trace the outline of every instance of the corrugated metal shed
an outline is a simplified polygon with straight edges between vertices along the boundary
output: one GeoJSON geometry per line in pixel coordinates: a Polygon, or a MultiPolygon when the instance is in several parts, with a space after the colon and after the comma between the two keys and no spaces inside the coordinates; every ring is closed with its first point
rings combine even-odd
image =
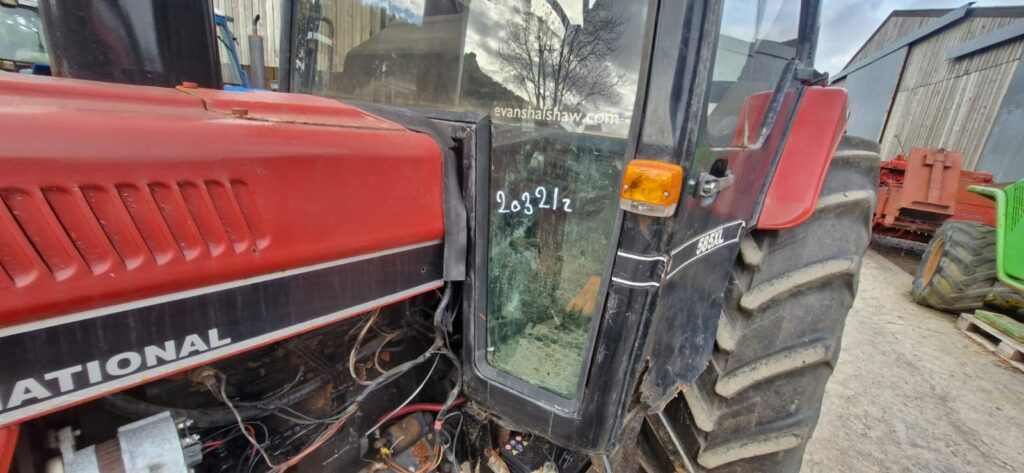
{"type": "MultiPolygon", "coordinates": [[[[963,152],[967,169],[976,169],[992,128],[1024,51],[1024,35],[952,60],[946,59],[947,53],[961,44],[1024,21],[1024,7],[993,7],[988,8],[971,8],[966,16],[911,44],[901,71],[886,119],[884,109],[860,110],[851,91],[851,113],[881,113],[884,126],[881,136],[883,157],[903,153],[912,147],[940,147],[963,152]]],[[[935,22],[953,10],[909,10],[893,12],[851,60],[848,66],[853,66],[935,22]]],[[[835,82],[834,86],[854,86],[856,72],[835,82]]],[[[987,156],[983,167],[995,167],[993,159],[1024,159],[1016,155],[994,158],[987,156]]],[[[999,176],[1016,179],[1023,176],[999,176]]]]}
{"type": "Polygon", "coordinates": [[[238,46],[240,59],[243,65],[249,65],[249,48],[247,38],[252,31],[251,22],[258,13],[261,17],[258,28],[264,39],[266,65],[276,67],[278,63],[279,53],[281,0],[213,0],[214,8],[220,13],[232,18],[234,21],[231,25],[232,31],[238,40],[238,46]]]}
{"type": "MultiPolygon", "coordinates": [[[[276,68],[279,62],[280,36],[281,0],[213,0],[214,7],[221,13],[233,19],[232,30],[239,42],[238,47],[240,60],[243,65],[249,65],[250,59],[247,37],[252,32],[251,23],[258,13],[261,17],[258,28],[260,34],[264,36],[265,55],[265,64],[271,68],[276,68]]],[[[380,30],[382,23],[383,2],[375,0],[333,0],[321,2],[322,14],[335,28],[333,40],[333,71],[340,71],[343,66],[345,55],[351,48],[361,43],[380,30]]]]}

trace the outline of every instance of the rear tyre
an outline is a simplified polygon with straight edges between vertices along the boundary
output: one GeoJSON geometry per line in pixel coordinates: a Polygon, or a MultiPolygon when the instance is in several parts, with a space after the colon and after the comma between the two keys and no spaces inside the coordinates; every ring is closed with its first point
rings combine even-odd
{"type": "Polygon", "coordinates": [[[954,313],[968,312],[982,307],[987,296],[992,293],[997,284],[996,251],[996,228],[979,223],[946,221],[936,233],[923,256],[914,280],[912,294],[917,303],[937,309],[954,313]]]}
{"type": "Polygon", "coordinates": [[[861,262],[871,239],[870,224],[876,197],[879,164],[878,143],[846,136],[841,142],[830,167],[813,216],[799,227],[778,231],[755,231],[745,238],[728,287],[711,362],[703,374],[667,409],[685,431],[682,436],[696,439],[700,449],[692,456],[699,468],[714,472],[797,472],[800,468],[805,447],[816,425],[825,386],[837,360],[845,319],[853,303],[861,262]]]}

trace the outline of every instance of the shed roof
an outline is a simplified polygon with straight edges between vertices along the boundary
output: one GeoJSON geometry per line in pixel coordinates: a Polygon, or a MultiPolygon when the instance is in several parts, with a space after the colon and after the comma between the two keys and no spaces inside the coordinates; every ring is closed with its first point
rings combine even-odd
{"type": "MultiPolygon", "coordinates": [[[[921,41],[936,33],[955,25],[965,18],[1024,18],[1024,6],[971,7],[969,3],[955,9],[935,9],[893,10],[851,58],[842,71],[834,79],[839,80],[847,74],[877,60],[890,50],[921,41]]],[[[1004,37],[998,41],[1004,41],[1016,36],[1004,37]]],[[[999,43],[994,41],[991,45],[999,43]]]]}

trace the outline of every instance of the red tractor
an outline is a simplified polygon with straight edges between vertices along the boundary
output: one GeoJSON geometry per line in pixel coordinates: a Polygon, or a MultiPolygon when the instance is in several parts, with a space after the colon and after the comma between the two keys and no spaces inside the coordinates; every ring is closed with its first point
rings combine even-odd
{"type": "Polygon", "coordinates": [[[630,1],[285,1],[281,14],[280,91],[224,91],[209,1],[42,1],[40,6],[54,77],[0,74],[0,421],[0,472],[451,471],[455,472],[797,471],[819,414],[825,384],[837,361],[845,318],[854,300],[862,256],[868,247],[879,169],[877,144],[845,136],[846,92],[822,87],[823,75],[812,69],[821,1],[740,2],[630,1]]]}

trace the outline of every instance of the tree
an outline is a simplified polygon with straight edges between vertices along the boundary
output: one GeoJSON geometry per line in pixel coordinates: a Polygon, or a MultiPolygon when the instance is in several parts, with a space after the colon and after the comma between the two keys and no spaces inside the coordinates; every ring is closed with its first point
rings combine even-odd
{"type": "Polygon", "coordinates": [[[543,109],[556,109],[579,110],[584,104],[615,101],[618,96],[617,88],[622,79],[607,62],[616,51],[625,19],[610,12],[606,2],[601,2],[588,9],[584,3],[584,25],[572,25],[557,2],[549,1],[554,12],[552,21],[562,24],[562,34],[555,30],[550,21],[526,8],[519,8],[520,20],[511,22],[506,32],[506,43],[499,49],[499,57],[509,71],[509,82],[520,89],[534,106],[543,109]]]}

